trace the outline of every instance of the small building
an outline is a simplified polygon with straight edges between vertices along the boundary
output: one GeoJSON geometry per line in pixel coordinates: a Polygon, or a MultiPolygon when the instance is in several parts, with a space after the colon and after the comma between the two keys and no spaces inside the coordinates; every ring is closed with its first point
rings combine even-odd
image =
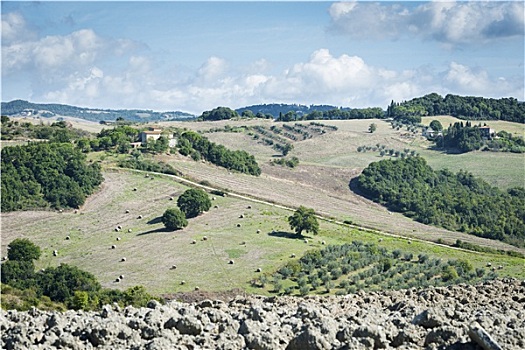
{"type": "Polygon", "coordinates": [[[489,139],[493,138],[495,135],[495,130],[487,126],[482,126],[484,127],[479,127],[480,133],[482,138],[489,139]]]}
{"type": "Polygon", "coordinates": [[[155,140],[155,141],[159,139],[163,131],[159,128],[149,128],[149,130],[144,131],[140,133],[140,137],[141,143],[145,145],[147,141],[151,139],[155,140]]]}

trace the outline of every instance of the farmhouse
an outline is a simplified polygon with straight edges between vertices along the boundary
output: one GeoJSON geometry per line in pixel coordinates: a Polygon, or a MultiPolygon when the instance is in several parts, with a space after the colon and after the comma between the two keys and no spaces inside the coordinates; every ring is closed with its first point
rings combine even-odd
{"type": "Polygon", "coordinates": [[[490,139],[494,137],[495,135],[495,130],[487,126],[482,126],[484,127],[479,127],[479,128],[481,135],[482,138],[490,139]]]}
{"type": "Polygon", "coordinates": [[[140,139],[142,144],[146,144],[148,140],[152,139],[156,141],[157,140],[159,139],[162,133],[162,129],[155,127],[150,127],[149,130],[144,131],[140,133],[140,139]]]}

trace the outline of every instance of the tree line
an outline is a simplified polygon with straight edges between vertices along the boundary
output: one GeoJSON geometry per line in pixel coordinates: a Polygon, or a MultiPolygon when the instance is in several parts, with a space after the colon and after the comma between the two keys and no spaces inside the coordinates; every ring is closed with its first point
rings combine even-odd
{"type": "Polygon", "coordinates": [[[451,115],[460,119],[471,120],[501,120],[521,123],[525,123],[525,102],[521,102],[512,97],[499,99],[469,96],[462,96],[447,94],[444,98],[435,92],[427,95],[399,103],[392,101],[387,110],[386,115],[390,118],[400,118],[411,117],[415,118],[423,116],[451,115]]]}
{"type": "Polygon", "coordinates": [[[52,143],[40,142],[27,145],[3,148],[1,152],[1,187],[2,191],[1,206],[2,211],[23,210],[46,207],[59,208],[66,207],[77,208],[83,204],[87,196],[91,194],[103,181],[100,167],[97,163],[87,164],[85,155],[69,143],[52,143]]]}
{"type": "Polygon", "coordinates": [[[244,151],[238,150],[232,151],[222,145],[218,145],[210,141],[205,137],[193,131],[187,131],[180,135],[177,146],[181,154],[186,155],[190,155],[194,160],[204,159],[216,165],[224,167],[228,169],[233,170],[252,175],[258,176],[262,173],[256,161],[254,156],[244,151]]]}
{"type": "Polygon", "coordinates": [[[525,188],[514,188],[503,191],[464,171],[453,173],[447,170],[434,171],[422,157],[412,157],[404,159],[387,160],[371,163],[355,181],[357,190],[364,195],[394,210],[425,224],[440,226],[450,230],[464,232],[487,238],[500,240],[518,246],[523,246],[525,237],[525,188]]]}

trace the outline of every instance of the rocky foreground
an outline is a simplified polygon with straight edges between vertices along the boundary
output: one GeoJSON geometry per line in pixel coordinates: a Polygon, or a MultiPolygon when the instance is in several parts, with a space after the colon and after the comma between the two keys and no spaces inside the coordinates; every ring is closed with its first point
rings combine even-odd
{"type": "Polygon", "coordinates": [[[525,349],[525,281],[504,279],[487,282],[476,286],[461,285],[420,290],[413,289],[397,291],[358,293],[345,296],[315,297],[238,297],[228,302],[207,300],[194,303],[170,302],[164,306],[152,300],[146,308],[106,306],[100,312],[67,311],[63,313],[34,310],[28,312],[2,311],[0,327],[3,349],[47,349],[51,348],[74,349],[278,349],[358,349],[387,348],[410,349],[525,349]]]}

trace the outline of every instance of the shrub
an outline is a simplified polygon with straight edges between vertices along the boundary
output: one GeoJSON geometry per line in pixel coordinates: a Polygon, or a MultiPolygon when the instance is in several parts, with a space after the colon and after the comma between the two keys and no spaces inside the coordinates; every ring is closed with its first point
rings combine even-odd
{"type": "Polygon", "coordinates": [[[187,226],[188,222],[185,215],[182,211],[177,208],[169,208],[163,214],[161,219],[166,228],[172,230],[179,230],[187,226]]]}

